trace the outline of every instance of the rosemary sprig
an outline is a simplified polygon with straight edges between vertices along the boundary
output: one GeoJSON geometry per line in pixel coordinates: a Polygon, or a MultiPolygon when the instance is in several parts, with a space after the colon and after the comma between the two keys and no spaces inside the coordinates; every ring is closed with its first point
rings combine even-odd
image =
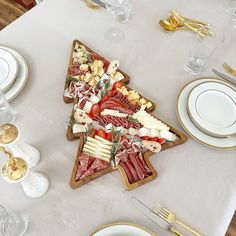
{"type": "Polygon", "coordinates": [[[114,129],[114,128],[113,126],[111,130],[112,134],[112,142],[114,143],[112,147],[111,154],[111,161],[114,167],[116,167],[116,163],[115,158],[116,153],[118,152],[120,148],[120,144],[122,135],[122,131],[120,130],[118,130],[118,131],[114,129]]]}
{"type": "Polygon", "coordinates": [[[100,92],[101,98],[105,96],[107,92],[108,88],[109,90],[110,84],[110,80],[108,80],[104,85],[102,88],[102,90],[100,90],[100,92]]]}
{"type": "Polygon", "coordinates": [[[133,123],[141,123],[137,120],[139,119],[134,118],[133,116],[129,116],[128,118],[128,122],[129,121],[133,123]]]}
{"type": "Polygon", "coordinates": [[[66,79],[66,83],[74,82],[78,82],[81,81],[73,77],[68,76],[66,79]]]}
{"type": "Polygon", "coordinates": [[[84,144],[87,140],[87,137],[93,132],[92,128],[92,124],[88,124],[86,128],[85,127],[86,131],[84,137],[84,144]]]}

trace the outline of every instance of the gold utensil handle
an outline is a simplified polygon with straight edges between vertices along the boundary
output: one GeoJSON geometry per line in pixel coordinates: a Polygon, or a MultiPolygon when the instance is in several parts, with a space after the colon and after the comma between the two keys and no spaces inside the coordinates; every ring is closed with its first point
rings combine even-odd
{"type": "Polygon", "coordinates": [[[185,236],[177,230],[172,226],[170,230],[172,232],[179,236],[185,236]]]}
{"type": "Polygon", "coordinates": [[[204,236],[198,232],[187,225],[183,223],[180,221],[176,220],[175,223],[176,223],[183,227],[189,231],[193,234],[197,236],[204,236]]]}

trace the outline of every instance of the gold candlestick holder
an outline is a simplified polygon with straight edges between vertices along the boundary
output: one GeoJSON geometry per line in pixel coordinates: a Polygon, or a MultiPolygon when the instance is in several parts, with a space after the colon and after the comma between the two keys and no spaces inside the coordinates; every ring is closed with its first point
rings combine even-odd
{"type": "Polygon", "coordinates": [[[28,169],[26,161],[21,158],[17,157],[13,157],[13,155],[3,147],[1,145],[0,148],[0,152],[6,154],[9,159],[2,169],[2,174],[4,178],[7,178],[14,181],[18,180],[25,176],[25,173],[26,175],[28,169]]]}

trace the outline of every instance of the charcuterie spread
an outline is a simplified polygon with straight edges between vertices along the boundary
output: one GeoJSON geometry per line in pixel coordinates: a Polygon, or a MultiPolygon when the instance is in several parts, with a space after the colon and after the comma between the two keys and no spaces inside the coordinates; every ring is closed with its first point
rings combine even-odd
{"type": "Polygon", "coordinates": [[[158,174],[149,161],[149,156],[162,150],[185,142],[188,139],[181,133],[154,116],[150,112],[155,109],[155,104],[134,90],[128,87],[129,76],[119,69],[119,60],[108,61],[87,47],[76,39],[73,43],[72,51],[64,91],[64,101],[68,103],[73,102],[73,109],[68,128],[67,137],[70,140],[80,139],[80,143],[70,183],[72,188],[78,187],[97,177],[114,170],[118,169],[123,177],[125,186],[129,190],[137,187],[155,178],[158,174]]]}

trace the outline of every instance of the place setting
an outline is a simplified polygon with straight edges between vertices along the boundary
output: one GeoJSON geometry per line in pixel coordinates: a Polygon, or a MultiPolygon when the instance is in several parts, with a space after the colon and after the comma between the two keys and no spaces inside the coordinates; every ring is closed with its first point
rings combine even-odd
{"type": "Polygon", "coordinates": [[[20,93],[24,86],[28,78],[28,67],[26,61],[22,55],[14,49],[0,45],[0,90],[4,93],[7,100],[10,101],[13,99],[20,93]]]}

